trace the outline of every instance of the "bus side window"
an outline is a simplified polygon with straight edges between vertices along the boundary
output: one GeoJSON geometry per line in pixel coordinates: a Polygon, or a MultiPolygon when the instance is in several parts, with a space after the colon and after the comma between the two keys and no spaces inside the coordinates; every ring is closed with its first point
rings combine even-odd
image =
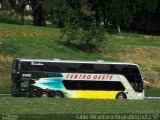
{"type": "Polygon", "coordinates": [[[110,66],[102,64],[96,64],[94,65],[95,73],[104,73],[102,74],[110,73],[110,66]]]}
{"type": "Polygon", "coordinates": [[[30,62],[21,62],[21,71],[30,71],[30,69],[31,65],[30,62]]]}
{"type": "MultiPolygon", "coordinates": [[[[111,73],[116,74],[120,73],[119,72],[119,70],[118,70],[116,65],[110,65],[110,69],[111,73]]],[[[119,66],[118,65],[118,67],[119,67],[119,66]]]]}
{"type": "MultiPolygon", "coordinates": [[[[52,63],[45,63],[45,71],[50,72],[62,72],[63,71],[63,67],[60,67],[65,65],[60,65],[60,63],[56,63],[52,62],[54,63],[50,62],[52,63]]],[[[62,62],[61,64],[63,64],[62,62]]]]}
{"type": "Polygon", "coordinates": [[[66,72],[67,70],[67,72],[71,72],[74,73],[79,71],[75,68],[67,68],[66,72]]]}
{"type": "Polygon", "coordinates": [[[64,66],[65,72],[77,73],[78,72],[79,64],[71,63],[64,63],[64,66]]]}
{"type": "Polygon", "coordinates": [[[83,64],[79,66],[79,72],[81,73],[85,72],[84,73],[88,72],[86,73],[95,73],[95,72],[93,64],[83,64]]]}
{"type": "Polygon", "coordinates": [[[39,65],[41,66],[39,66],[37,65],[33,65],[30,67],[30,71],[38,72],[39,71],[44,71],[44,66],[39,65]]]}
{"type": "Polygon", "coordinates": [[[45,67],[47,72],[58,72],[62,70],[58,67],[51,66],[47,66],[45,67]]]}
{"type": "Polygon", "coordinates": [[[100,81],[102,82],[98,82],[98,90],[102,90],[115,91],[124,91],[125,89],[121,82],[111,81],[100,81]]]}

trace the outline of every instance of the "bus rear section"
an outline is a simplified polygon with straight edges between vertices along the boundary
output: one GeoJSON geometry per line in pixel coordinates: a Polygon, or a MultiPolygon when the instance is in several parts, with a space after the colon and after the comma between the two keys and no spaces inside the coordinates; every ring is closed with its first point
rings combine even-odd
{"type": "Polygon", "coordinates": [[[11,92],[12,96],[17,96],[20,88],[21,86],[20,85],[21,83],[20,76],[18,68],[19,68],[20,62],[19,60],[15,59],[12,64],[12,71],[11,78],[12,82],[11,80],[12,85],[11,88],[11,92]]]}
{"type": "Polygon", "coordinates": [[[34,85],[36,80],[41,78],[42,76],[45,77],[53,77],[55,76],[50,76],[50,74],[46,74],[46,73],[33,70],[28,70],[30,69],[30,65],[26,64],[31,62],[24,62],[18,59],[15,59],[13,62],[12,67],[12,71],[11,78],[12,80],[11,95],[15,97],[34,97],[32,96],[41,97],[53,97],[54,93],[54,90],[51,90],[47,88],[45,89],[35,86],[34,85]]]}
{"type": "Polygon", "coordinates": [[[79,98],[102,99],[143,99],[144,97],[143,80],[140,73],[138,66],[136,64],[128,63],[104,62],[96,62],[78,61],[52,60],[20,59],[16,59],[13,61],[12,72],[12,96],[21,96],[54,97],[61,98],[65,97],[70,98],[79,98]]]}

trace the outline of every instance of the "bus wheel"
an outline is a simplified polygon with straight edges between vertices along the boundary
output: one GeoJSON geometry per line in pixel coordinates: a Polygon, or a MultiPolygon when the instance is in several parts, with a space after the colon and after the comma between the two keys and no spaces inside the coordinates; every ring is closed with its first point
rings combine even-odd
{"type": "Polygon", "coordinates": [[[41,95],[42,98],[47,98],[48,96],[49,95],[45,92],[44,91],[41,95]]]}
{"type": "Polygon", "coordinates": [[[63,93],[58,91],[57,91],[54,93],[54,97],[57,98],[63,98],[63,93]]]}
{"type": "Polygon", "coordinates": [[[123,93],[119,93],[116,95],[116,99],[127,99],[126,95],[123,93]]]}

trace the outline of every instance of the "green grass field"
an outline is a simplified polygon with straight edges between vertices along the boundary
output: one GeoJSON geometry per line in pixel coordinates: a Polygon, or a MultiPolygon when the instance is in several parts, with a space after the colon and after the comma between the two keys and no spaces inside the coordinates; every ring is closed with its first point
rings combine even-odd
{"type": "Polygon", "coordinates": [[[123,114],[127,115],[131,114],[132,115],[137,115],[142,114],[147,115],[145,114],[151,115],[149,114],[156,116],[160,114],[160,108],[159,110],[160,102],[157,100],[106,100],[76,99],[68,99],[66,98],[62,99],[46,98],[48,99],[36,98],[17,98],[3,97],[5,98],[0,98],[0,107],[1,105],[0,113],[4,116],[8,114],[14,115],[18,115],[21,120],[24,119],[24,120],[33,119],[41,120],[48,119],[58,119],[63,120],[65,119],[70,120],[74,119],[75,120],[82,115],[88,116],[93,115],[109,115],[114,114],[119,115],[123,114]]]}
{"type": "Polygon", "coordinates": [[[137,114],[139,113],[143,114],[148,113],[160,113],[160,108],[159,110],[160,102],[157,100],[104,100],[84,99],[71,99],[67,98],[61,99],[49,98],[45,99],[39,98],[17,98],[3,97],[5,98],[0,98],[0,107],[1,105],[0,113],[5,114],[53,114],[65,114],[88,113],[106,113],[110,114],[117,113],[133,113],[137,114]]]}

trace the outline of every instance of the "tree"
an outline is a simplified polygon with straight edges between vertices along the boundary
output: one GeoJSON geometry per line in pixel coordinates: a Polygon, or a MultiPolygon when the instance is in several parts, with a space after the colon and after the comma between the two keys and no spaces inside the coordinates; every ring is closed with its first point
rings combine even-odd
{"type": "Polygon", "coordinates": [[[100,0],[101,5],[102,9],[103,22],[105,27],[107,27],[108,23],[107,12],[107,7],[108,1],[106,0],[100,0]]]}
{"type": "Polygon", "coordinates": [[[132,18],[132,13],[130,9],[128,8],[129,2],[130,4],[129,0],[110,0],[108,5],[107,6],[107,10],[108,12],[107,16],[109,20],[109,22],[118,27],[117,28],[117,29],[120,34],[121,30],[120,27],[123,26],[127,26],[125,27],[129,26],[130,22],[131,24],[132,18]]]}
{"type": "Polygon", "coordinates": [[[62,37],[66,38],[67,42],[63,42],[68,46],[76,46],[76,49],[78,49],[82,50],[86,52],[100,52],[103,47],[105,38],[105,29],[102,27],[98,26],[98,27],[94,25],[91,26],[87,29],[82,28],[74,25],[71,25],[66,27],[62,30],[61,34],[62,32],[62,37]]]}
{"type": "Polygon", "coordinates": [[[65,37],[67,41],[66,43],[67,45],[78,46],[75,48],[78,48],[84,51],[88,52],[99,51],[100,48],[102,48],[104,40],[105,40],[105,32],[104,28],[100,26],[101,16],[101,10],[98,8],[101,8],[97,5],[95,4],[99,3],[99,0],[93,3],[93,1],[85,0],[67,0],[67,4],[72,12],[71,16],[69,16],[73,21],[65,27],[62,31],[62,36],[66,36],[65,37]],[[94,22],[96,19],[96,25],[95,22],[94,22]],[[97,7],[96,9],[94,8],[97,7]]]}
{"type": "Polygon", "coordinates": [[[81,25],[79,26],[87,27],[91,25],[93,21],[94,10],[93,12],[91,9],[91,4],[87,1],[89,0],[75,0],[77,1],[73,0],[67,0],[67,4],[68,4],[71,11],[71,15],[73,15],[69,17],[71,17],[71,22],[74,24],[81,25]]]}
{"type": "Polygon", "coordinates": [[[80,38],[81,38],[80,41],[80,45],[82,49],[88,52],[92,52],[94,51],[98,52],[102,50],[100,49],[103,48],[105,37],[105,31],[103,27],[98,26],[98,27],[93,25],[88,29],[90,30],[84,30],[84,31],[80,38]]]}
{"type": "Polygon", "coordinates": [[[60,28],[65,26],[65,23],[66,25],[69,21],[69,11],[70,13],[69,8],[67,5],[66,0],[45,0],[44,3],[44,7],[46,12],[47,18],[51,21],[54,26],[59,27],[60,27],[60,28]]]}
{"type": "MultiPolygon", "coordinates": [[[[157,16],[157,19],[158,17],[160,21],[160,0],[158,0],[157,7],[157,9],[156,7],[154,14],[155,12],[155,16],[157,16]]],[[[160,22],[159,23],[160,25],[160,22]]]]}
{"type": "Polygon", "coordinates": [[[46,12],[44,8],[44,0],[27,0],[30,2],[33,12],[33,19],[34,25],[38,26],[42,26],[46,25],[46,12]]]}
{"type": "Polygon", "coordinates": [[[7,0],[0,0],[1,8],[1,9],[6,10],[8,10],[10,7],[9,1],[7,0]]]}
{"type": "Polygon", "coordinates": [[[130,6],[134,11],[133,16],[134,20],[133,21],[132,26],[134,29],[136,25],[137,26],[141,29],[143,29],[143,31],[146,31],[147,27],[147,22],[148,24],[149,19],[154,17],[154,14],[153,14],[158,6],[158,0],[135,0],[131,1],[133,0],[130,1],[131,6],[130,6]]]}
{"type": "Polygon", "coordinates": [[[102,5],[101,2],[103,1],[99,0],[93,0],[95,1],[89,0],[90,4],[91,4],[91,8],[94,12],[95,19],[96,23],[96,26],[99,26],[101,21],[102,5]]]}
{"type": "Polygon", "coordinates": [[[63,27],[64,25],[64,21],[68,21],[65,19],[69,19],[67,17],[68,13],[68,10],[66,4],[66,0],[30,0],[30,1],[32,8],[33,12],[34,24],[40,26],[44,26],[46,24],[46,20],[48,19],[51,20],[54,25],[55,22],[58,26],[59,27],[63,27]]]}
{"type": "MultiPolygon", "coordinates": [[[[14,9],[16,9],[17,5],[17,1],[19,0],[8,0],[9,3],[11,8],[14,9]]],[[[20,2],[21,2],[21,1],[20,0],[20,2]]]]}
{"type": "Polygon", "coordinates": [[[17,3],[15,10],[16,8],[17,13],[21,16],[21,21],[23,25],[24,23],[24,19],[26,10],[25,9],[26,5],[30,3],[29,2],[28,0],[22,0],[18,2],[18,5],[17,3]]]}

